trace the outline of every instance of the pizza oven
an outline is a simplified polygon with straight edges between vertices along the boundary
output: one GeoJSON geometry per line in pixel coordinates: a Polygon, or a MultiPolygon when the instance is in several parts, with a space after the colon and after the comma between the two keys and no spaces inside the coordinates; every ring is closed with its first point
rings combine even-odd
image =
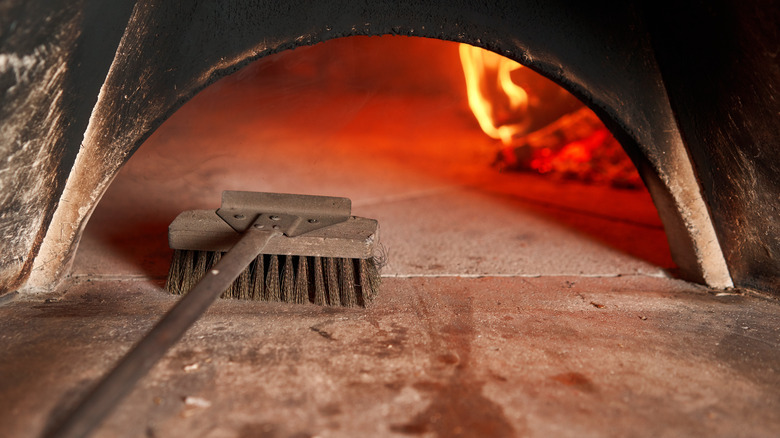
{"type": "MultiPolygon", "coordinates": [[[[436,193],[444,187],[459,187],[459,194],[423,208],[439,212],[428,223],[403,220],[416,211],[394,210],[383,230],[388,241],[388,277],[414,278],[544,276],[547,271],[522,272],[512,254],[556,260],[558,243],[534,242],[503,216],[517,200],[542,211],[548,207],[634,221],[633,208],[648,211],[653,223],[633,221],[636,231],[622,235],[567,222],[564,226],[609,241],[612,246],[657,268],[650,276],[671,277],[726,295],[780,298],[780,159],[772,150],[780,138],[780,66],[777,62],[779,7],[764,1],[572,3],[549,1],[492,2],[387,0],[180,2],[27,2],[12,0],[0,5],[0,129],[0,225],[4,244],[0,262],[1,296],[35,300],[75,281],[161,281],[167,222],[184,208],[210,208],[223,188],[354,196],[356,209],[370,213],[378,200],[408,201],[390,187],[404,187],[405,193],[436,193]],[[550,138],[557,138],[555,151],[574,159],[593,143],[613,145],[612,164],[627,169],[596,197],[574,193],[547,158],[550,138]],[[485,89],[489,75],[509,78],[509,89],[485,89]],[[560,127],[568,123],[589,128],[580,137],[560,127]],[[131,260],[138,270],[113,270],[122,258],[131,260]],[[393,142],[402,125],[418,134],[393,142]],[[462,202],[480,204],[475,215],[457,207],[462,202]],[[382,88],[392,91],[373,101],[373,93],[382,88]],[[523,118],[533,106],[537,119],[523,118]],[[540,250],[535,257],[525,245],[540,250]]],[[[559,374],[556,382],[587,390],[589,383],[580,373],[559,374]]],[[[412,423],[391,431],[407,435],[431,432],[412,423]]],[[[620,277],[609,258],[602,273],[620,277]]],[[[599,276],[573,268],[565,275],[599,276]]],[[[565,257],[576,260],[577,247],[568,247],[565,257]]],[[[599,301],[586,300],[590,308],[604,308],[599,301]]],[[[444,354],[444,365],[460,363],[444,354]]],[[[539,212],[540,223],[553,217],[539,212]]]]}

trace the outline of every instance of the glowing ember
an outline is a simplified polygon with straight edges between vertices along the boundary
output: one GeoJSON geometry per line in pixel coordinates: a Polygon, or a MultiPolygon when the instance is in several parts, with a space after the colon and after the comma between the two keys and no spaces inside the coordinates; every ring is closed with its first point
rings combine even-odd
{"type": "Polygon", "coordinates": [[[514,61],[491,52],[465,44],[460,44],[460,56],[466,80],[469,105],[483,131],[494,139],[501,140],[504,146],[498,153],[495,165],[501,170],[530,170],[590,182],[602,182],[621,187],[640,187],[642,182],[632,163],[618,143],[593,112],[560,87],[514,61]]]}

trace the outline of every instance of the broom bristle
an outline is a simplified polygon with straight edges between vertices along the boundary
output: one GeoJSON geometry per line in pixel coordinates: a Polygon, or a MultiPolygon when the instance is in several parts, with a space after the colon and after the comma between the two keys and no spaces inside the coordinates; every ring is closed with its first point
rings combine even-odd
{"type": "MultiPolygon", "coordinates": [[[[241,274],[220,297],[227,298],[273,301],[349,307],[364,307],[370,303],[378,290],[380,278],[377,259],[357,259],[293,256],[260,255],[241,274]]],[[[175,250],[165,286],[166,290],[174,294],[185,294],[221,259],[222,253],[217,252],[186,250],[175,250]]]]}

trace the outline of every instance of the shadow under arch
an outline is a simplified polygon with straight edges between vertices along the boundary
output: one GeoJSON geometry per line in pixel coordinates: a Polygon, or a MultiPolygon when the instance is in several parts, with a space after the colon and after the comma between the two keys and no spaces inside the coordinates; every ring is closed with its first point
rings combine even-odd
{"type": "Polygon", "coordinates": [[[74,165],[35,262],[29,283],[34,286],[53,286],[66,274],[81,234],[98,201],[122,165],[167,118],[202,89],[259,58],[285,50],[345,36],[407,35],[468,43],[516,60],[567,89],[596,113],[624,147],[644,179],[666,229],[672,255],[684,278],[717,287],[731,286],[731,280],[703,198],[669,103],[648,37],[632,5],[601,7],[528,1],[494,6],[464,2],[413,1],[377,2],[339,0],[322,3],[302,1],[264,5],[247,0],[228,4],[186,2],[136,5],[99,96],[74,165]]]}

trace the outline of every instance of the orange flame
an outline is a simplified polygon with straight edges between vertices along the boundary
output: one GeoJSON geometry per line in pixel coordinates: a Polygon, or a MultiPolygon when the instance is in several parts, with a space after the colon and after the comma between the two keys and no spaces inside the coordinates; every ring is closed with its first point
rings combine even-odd
{"type": "Polygon", "coordinates": [[[528,110],[529,97],[527,91],[512,81],[511,73],[523,67],[521,64],[497,54],[466,44],[460,44],[459,52],[467,84],[467,93],[469,104],[483,131],[492,138],[501,140],[508,145],[514,137],[525,133],[529,124],[525,115],[528,110]]]}

